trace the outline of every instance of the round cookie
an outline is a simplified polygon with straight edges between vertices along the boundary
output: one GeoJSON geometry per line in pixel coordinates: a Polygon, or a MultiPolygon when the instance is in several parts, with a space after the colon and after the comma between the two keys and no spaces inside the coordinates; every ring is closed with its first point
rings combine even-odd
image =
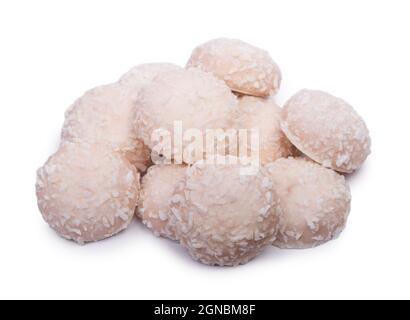
{"type": "Polygon", "coordinates": [[[187,167],[180,165],[155,165],[150,167],[142,180],[140,198],[138,206],[138,212],[144,224],[153,231],[154,234],[158,236],[162,236],[176,241],[175,226],[175,220],[170,210],[170,205],[175,187],[180,183],[185,174],[187,167]]]}
{"type": "MultiPolygon", "coordinates": [[[[294,154],[295,148],[285,136],[280,126],[280,121],[282,109],[271,99],[266,99],[248,96],[244,96],[239,99],[239,105],[235,116],[237,128],[250,130],[255,129],[259,129],[259,153],[260,163],[264,165],[282,157],[287,157],[294,154]]],[[[247,156],[252,154],[251,150],[252,144],[246,143],[247,156]]]]}
{"type": "Polygon", "coordinates": [[[144,172],[150,164],[150,150],[137,137],[133,125],[133,119],[135,111],[135,97],[131,90],[129,90],[117,84],[109,84],[92,89],[87,92],[80,98],[66,111],[64,124],[61,135],[63,141],[82,142],[101,145],[115,152],[120,152],[125,155],[128,160],[142,172],[144,172]]]}
{"type": "MultiPolygon", "coordinates": [[[[192,141],[184,136],[189,133],[197,133],[202,140],[201,146],[205,154],[205,134],[208,129],[223,129],[232,127],[232,113],[237,104],[237,100],[226,85],[209,73],[194,68],[189,70],[182,69],[161,74],[152,83],[141,90],[137,100],[137,105],[134,124],[138,137],[155,152],[159,141],[153,139],[153,134],[165,132],[174,144],[183,139],[179,151],[183,155],[192,141]],[[180,136],[175,136],[175,129],[174,124],[181,125],[180,136]]],[[[192,158],[185,157],[181,160],[187,163],[191,163],[203,158],[204,154],[192,154],[192,158]]],[[[175,159],[176,155],[175,148],[169,146],[164,153],[165,158],[175,159]]]]}
{"type": "Polygon", "coordinates": [[[331,168],[339,172],[350,173],[359,168],[370,153],[371,142],[368,130],[364,121],[355,111],[350,105],[341,99],[322,91],[304,89],[298,92],[286,102],[282,114],[282,121],[281,125],[284,132],[290,141],[302,152],[315,161],[326,167],[331,168]]]}
{"type": "Polygon", "coordinates": [[[55,154],[51,156],[44,166],[38,170],[36,188],[39,209],[46,222],[62,237],[81,243],[101,240],[117,233],[126,228],[132,220],[138,199],[139,189],[139,172],[121,155],[95,145],[79,143],[64,142],[55,154]]]}
{"type": "Polygon", "coordinates": [[[198,67],[205,71],[212,72],[219,78],[225,81],[232,91],[244,94],[264,97],[275,94],[279,90],[281,81],[281,73],[277,64],[273,61],[268,52],[253,46],[240,40],[223,38],[219,38],[205,43],[197,47],[193,52],[187,64],[187,67],[198,67]]]}
{"type": "MultiPolygon", "coordinates": [[[[187,170],[183,183],[176,188],[171,206],[171,210],[177,220],[177,237],[193,258],[207,265],[234,266],[246,263],[260,254],[263,249],[273,243],[277,232],[280,213],[277,197],[273,189],[271,180],[263,173],[263,168],[257,175],[241,175],[241,166],[218,161],[212,164],[205,161],[199,161],[187,170]]],[[[232,161],[234,157],[226,157],[226,161],[232,161]]]]}
{"type": "Polygon", "coordinates": [[[281,248],[309,248],[317,246],[337,237],[344,228],[349,214],[351,198],[350,191],[344,177],[331,170],[309,160],[301,158],[289,158],[287,159],[280,159],[266,166],[267,171],[273,183],[281,204],[282,214],[279,231],[274,245],[281,248]]]}

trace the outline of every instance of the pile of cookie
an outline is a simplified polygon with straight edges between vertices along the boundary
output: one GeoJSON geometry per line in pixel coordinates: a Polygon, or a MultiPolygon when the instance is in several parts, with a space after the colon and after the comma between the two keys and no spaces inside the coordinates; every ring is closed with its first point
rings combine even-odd
{"type": "Polygon", "coordinates": [[[153,63],[140,65],[132,69],[114,83],[97,87],[87,92],[72,104],[66,112],[59,148],[37,172],[36,189],[39,209],[46,222],[62,237],[81,243],[103,240],[125,229],[135,216],[157,235],[177,241],[197,260],[208,265],[233,266],[246,263],[272,245],[282,248],[310,248],[324,243],[338,236],[345,226],[350,211],[351,195],[344,175],[357,170],[370,154],[370,137],[365,122],[347,102],[323,91],[303,89],[292,96],[281,109],[273,98],[280,88],[282,76],[278,66],[267,52],[239,40],[221,38],[196,47],[185,68],[170,63],[153,63]],[[255,133],[254,140],[239,133],[255,133]]]}

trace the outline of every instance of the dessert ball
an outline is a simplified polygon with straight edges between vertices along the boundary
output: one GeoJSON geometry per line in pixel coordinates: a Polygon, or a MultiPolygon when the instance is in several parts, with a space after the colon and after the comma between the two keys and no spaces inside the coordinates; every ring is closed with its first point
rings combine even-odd
{"type": "MultiPolygon", "coordinates": [[[[259,129],[259,153],[260,163],[264,165],[273,161],[279,158],[291,156],[296,150],[283,133],[280,126],[281,108],[271,99],[267,99],[248,96],[244,96],[239,99],[239,106],[235,117],[236,121],[236,125],[238,129],[247,129],[248,131],[252,129],[259,129]]],[[[247,151],[248,156],[252,155],[251,150],[252,144],[241,141],[246,143],[242,149],[247,151]]]]}
{"type": "Polygon", "coordinates": [[[279,89],[281,81],[281,73],[279,67],[272,59],[267,51],[255,47],[240,40],[233,39],[220,38],[208,42],[197,47],[193,52],[187,64],[188,67],[198,67],[205,71],[212,72],[219,78],[225,81],[230,88],[234,91],[244,94],[264,97],[275,94],[279,89]]]}
{"type": "Polygon", "coordinates": [[[208,265],[233,266],[246,263],[255,257],[267,246],[272,244],[277,234],[280,211],[276,194],[272,186],[272,182],[262,169],[255,175],[241,175],[241,165],[232,164],[233,157],[226,157],[226,162],[217,161],[212,164],[204,160],[199,161],[189,168],[183,181],[176,189],[171,206],[171,211],[175,216],[178,222],[176,225],[177,237],[194,259],[208,265]]]}
{"type": "MultiPolygon", "coordinates": [[[[173,144],[172,148],[166,148],[162,155],[166,158],[175,159],[178,153],[183,154],[194,141],[202,140],[201,147],[205,153],[205,135],[207,129],[224,129],[231,126],[232,112],[237,106],[237,99],[226,85],[209,73],[194,68],[189,70],[182,69],[161,74],[150,84],[141,89],[138,99],[134,124],[138,137],[155,152],[161,139],[153,139],[153,133],[159,133],[169,137],[173,144]],[[175,135],[175,128],[180,125],[180,135],[175,135]],[[198,133],[201,137],[195,136],[191,137],[192,133],[198,133]],[[180,148],[176,147],[180,143],[180,148]]],[[[203,154],[199,152],[190,153],[192,158],[184,157],[184,162],[190,163],[203,158],[203,154]]]]}
{"type": "Polygon", "coordinates": [[[66,112],[64,125],[62,131],[62,141],[83,142],[94,144],[99,144],[106,147],[115,152],[120,152],[126,156],[126,158],[142,172],[150,165],[150,150],[137,138],[133,125],[133,121],[135,110],[135,95],[129,90],[117,84],[110,84],[94,88],[87,92],[72,105],[66,112]]]}
{"type": "Polygon", "coordinates": [[[282,129],[290,141],[302,152],[315,161],[326,167],[331,168],[339,172],[350,173],[359,168],[370,153],[370,148],[371,142],[368,130],[364,121],[348,103],[323,91],[311,90],[304,89],[298,92],[286,102],[282,115],[282,129]]]}
{"type": "Polygon", "coordinates": [[[176,241],[175,226],[175,220],[170,211],[170,205],[175,187],[180,183],[185,174],[186,167],[181,165],[155,165],[150,167],[142,180],[140,198],[138,206],[138,212],[144,224],[153,231],[155,235],[165,237],[176,241]]]}
{"type": "Polygon", "coordinates": [[[269,175],[272,180],[280,202],[282,211],[279,232],[273,245],[282,248],[309,248],[317,246],[337,237],[344,228],[349,214],[351,198],[350,191],[344,177],[331,170],[309,160],[301,158],[290,158],[286,159],[280,159],[266,166],[269,175]]]}
{"type": "Polygon", "coordinates": [[[39,208],[46,222],[62,237],[81,243],[101,240],[111,236],[126,228],[132,220],[138,199],[139,189],[139,172],[122,155],[96,145],[81,143],[64,142],[56,152],[37,173],[36,189],[39,208]]]}
{"type": "Polygon", "coordinates": [[[182,68],[178,66],[170,63],[150,63],[146,64],[142,64],[135,67],[130,70],[121,77],[119,81],[119,84],[134,91],[136,94],[144,86],[148,84],[153,80],[159,75],[165,72],[181,69],[182,68]]]}

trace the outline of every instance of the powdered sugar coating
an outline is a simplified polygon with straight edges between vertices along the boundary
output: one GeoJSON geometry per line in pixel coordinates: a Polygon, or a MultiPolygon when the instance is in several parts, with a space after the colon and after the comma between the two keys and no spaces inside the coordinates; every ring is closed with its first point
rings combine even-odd
{"type": "Polygon", "coordinates": [[[323,91],[311,90],[304,89],[297,93],[287,101],[284,107],[282,115],[282,129],[290,141],[301,151],[312,159],[326,167],[342,172],[349,173],[359,168],[370,153],[371,141],[368,130],[364,121],[348,103],[323,91]]]}
{"type": "Polygon", "coordinates": [[[109,84],[92,89],[87,92],[72,105],[66,112],[65,117],[65,122],[62,131],[62,141],[84,142],[101,145],[115,152],[120,152],[125,155],[128,160],[142,172],[150,165],[150,150],[137,138],[132,121],[134,117],[135,109],[135,96],[134,89],[130,89],[116,84],[109,84]]]}
{"type": "MultiPolygon", "coordinates": [[[[282,109],[271,99],[267,99],[248,96],[244,96],[239,99],[239,106],[235,115],[236,125],[238,129],[259,129],[259,146],[260,150],[259,155],[261,164],[266,164],[280,158],[289,156],[295,153],[295,148],[285,136],[280,126],[280,120],[282,109]]],[[[251,144],[247,143],[249,156],[251,153],[251,144]]]]}
{"type": "Polygon", "coordinates": [[[317,246],[337,237],[344,228],[349,214],[351,198],[350,190],[343,176],[312,161],[301,158],[290,158],[286,159],[280,159],[266,166],[267,171],[272,180],[279,199],[283,213],[280,222],[279,232],[273,245],[283,248],[309,248],[317,246]]]}
{"type": "Polygon", "coordinates": [[[177,220],[177,236],[182,244],[189,252],[194,259],[208,265],[233,266],[246,263],[258,255],[267,246],[273,243],[277,230],[280,212],[276,195],[273,189],[271,180],[266,176],[262,170],[256,175],[245,176],[240,174],[240,165],[226,164],[208,164],[204,161],[199,161],[187,170],[183,183],[176,188],[170,210],[177,220]]]}
{"type": "Polygon", "coordinates": [[[139,172],[121,155],[95,145],[80,143],[64,142],[56,152],[37,173],[36,189],[39,208],[46,222],[62,237],[81,243],[101,240],[111,236],[126,228],[131,221],[138,200],[139,188],[139,172]]]}
{"type": "Polygon", "coordinates": [[[175,220],[170,211],[170,204],[173,199],[173,192],[178,183],[180,183],[185,174],[187,167],[180,165],[155,165],[150,167],[142,180],[140,198],[138,206],[138,212],[144,224],[153,231],[154,234],[158,236],[162,236],[176,241],[175,226],[175,220]]]}
{"type": "MultiPolygon", "coordinates": [[[[177,121],[181,123],[183,128],[182,136],[187,129],[200,129],[203,135],[207,129],[223,129],[231,126],[231,119],[233,110],[237,105],[237,99],[226,85],[211,74],[207,73],[195,68],[186,70],[181,68],[180,70],[172,71],[164,73],[157,77],[151,84],[146,86],[141,90],[137,100],[137,105],[134,124],[137,135],[144,143],[152,149],[157,144],[151,138],[154,131],[160,129],[165,130],[170,133],[172,141],[174,141],[174,122],[177,121]]],[[[184,141],[182,148],[186,147],[191,141],[184,141]]]]}
{"type": "Polygon", "coordinates": [[[267,51],[255,47],[240,40],[223,38],[219,38],[205,43],[197,47],[193,52],[187,64],[187,67],[198,67],[205,71],[214,73],[219,78],[225,81],[233,91],[245,94],[264,97],[275,94],[279,90],[281,81],[281,73],[279,67],[272,59],[267,51]]]}

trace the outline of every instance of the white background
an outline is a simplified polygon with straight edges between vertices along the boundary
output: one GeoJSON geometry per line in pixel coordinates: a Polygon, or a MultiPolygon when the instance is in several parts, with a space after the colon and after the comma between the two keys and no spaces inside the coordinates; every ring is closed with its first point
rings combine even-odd
{"type": "Polygon", "coordinates": [[[42,1],[5,0],[0,3],[0,135],[2,151],[0,185],[0,298],[137,298],[141,299],[184,298],[266,299],[289,298],[410,298],[410,187],[409,162],[410,12],[409,1],[255,1],[120,1],[42,1]],[[280,66],[284,77],[282,89],[276,99],[281,104],[294,92],[303,87],[326,90],[349,101],[366,120],[373,140],[372,154],[363,169],[349,178],[353,196],[352,210],[347,228],[338,240],[312,250],[286,251],[270,248],[260,257],[247,265],[235,268],[212,268],[195,263],[177,244],[156,238],[136,221],[126,232],[105,241],[81,247],[61,239],[44,223],[36,206],[35,189],[35,172],[56,149],[65,109],[86,90],[94,86],[115,81],[123,73],[138,63],[166,61],[184,65],[195,45],[219,36],[239,38],[268,50],[280,66]]]}

